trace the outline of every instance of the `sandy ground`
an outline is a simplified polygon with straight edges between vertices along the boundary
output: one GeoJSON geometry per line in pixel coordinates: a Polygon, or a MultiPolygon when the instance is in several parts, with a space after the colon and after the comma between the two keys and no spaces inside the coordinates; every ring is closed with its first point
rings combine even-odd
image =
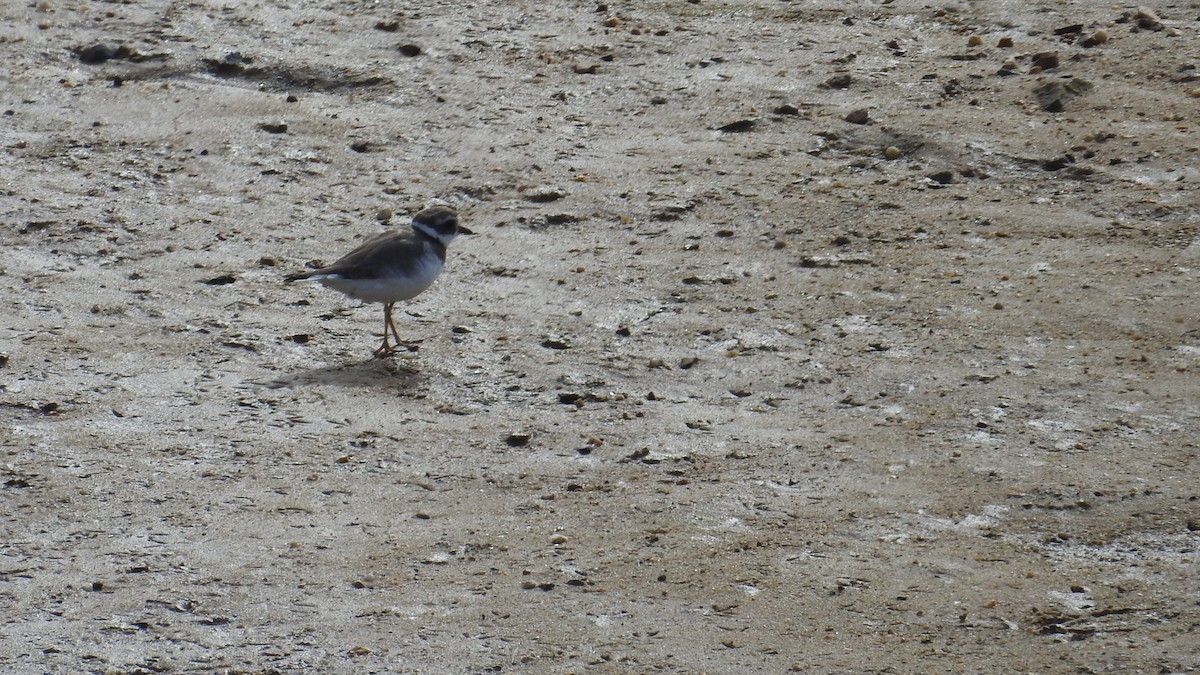
{"type": "Polygon", "coordinates": [[[1200,263],[1200,4],[1176,1],[1152,8],[1089,2],[754,1],[405,3],[29,0],[0,8],[1,75],[0,431],[0,669],[7,673],[770,672],[1194,672],[1200,669],[1200,345],[1197,267],[1200,263]],[[282,275],[340,254],[438,199],[456,206],[477,235],[454,241],[445,275],[401,312],[401,330],[420,350],[373,360],[383,314],[313,284],[282,284],[282,275]]]}

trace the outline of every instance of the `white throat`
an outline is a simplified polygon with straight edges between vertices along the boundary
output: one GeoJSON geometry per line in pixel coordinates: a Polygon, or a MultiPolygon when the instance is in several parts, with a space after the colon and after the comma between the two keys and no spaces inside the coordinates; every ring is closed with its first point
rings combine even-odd
{"type": "Polygon", "coordinates": [[[448,248],[449,243],[457,236],[457,232],[441,233],[435,230],[427,224],[415,219],[411,224],[412,228],[419,234],[423,236],[438,242],[444,247],[448,248]]]}

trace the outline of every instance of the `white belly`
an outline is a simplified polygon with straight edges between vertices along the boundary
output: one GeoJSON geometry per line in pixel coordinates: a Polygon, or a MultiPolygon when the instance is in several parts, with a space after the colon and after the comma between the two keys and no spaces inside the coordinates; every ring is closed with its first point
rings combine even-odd
{"type": "Polygon", "coordinates": [[[411,299],[430,287],[443,268],[443,263],[435,256],[427,256],[428,260],[424,264],[413,267],[407,275],[402,275],[397,267],[386,269],[381,277],[370,279],[345,279],[339,275],[317,276],[312,277],[324,285],[355,299],[370,302],[388,303],[411,299]]]}

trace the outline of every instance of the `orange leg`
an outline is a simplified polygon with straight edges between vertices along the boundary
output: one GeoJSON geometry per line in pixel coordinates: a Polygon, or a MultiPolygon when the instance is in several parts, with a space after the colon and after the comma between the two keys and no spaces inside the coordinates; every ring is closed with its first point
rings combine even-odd
{"type": "Polygon", "coordinates": [[[389,342],[389,329],[399,343],[399,340],[391,315],[394,303],[384,303],[384,331],[382,345],[374,351],[374,355],[379,358],[385,357],[393,354],[396,350],[389,342]]]}
{"type": "Polygon", "coordinates": [[[394,354],[397,350],[397,347],[404,346],[409,351],[417,351],[418,345],[414,342],[404,341],[400,338],[392,316],[394,303],[384,303],[384,329],[383,341],[379,348],[375,349],[374,356],[381,358],[394,354]],[[389,331],[392,338],[394,338],[394,345],[389,343],[389,331]]]}

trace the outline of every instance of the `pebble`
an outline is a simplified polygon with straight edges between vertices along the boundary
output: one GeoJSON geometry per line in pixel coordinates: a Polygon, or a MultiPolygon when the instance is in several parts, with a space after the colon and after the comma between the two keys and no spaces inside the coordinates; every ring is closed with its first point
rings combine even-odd
{"type": "Polygon", "coordinates": [[[1009,48],[1013,47],[1014,43],[1013,38],[1006,36],[1000,38],[997,42],[997,48],[1009,48]]]}
{"type": "Polygon", "coordinates": [[[128,47],[122,46],[114,47],[110,45],[100,43],[84,48],[77,48],[76,52],[80,61],[85,64],[92,65],[100,64],[111,59],[117,59],[126,58],[134,54],[128,47]]]}
{"type": "Polygon", "coordinates": [[[510,433],[504,439],[505,443],[510,447],[525,447],[531,440],[532,436],[528,433],[510,433]]]}
{"type": "Polygon", "coordinates": [[[946,185],[954,182],[954,173],[950,170],[941,170],[928,175],[927,177],[939,184],[946,185]]]}
{"type": "Polygon", "coordinates": [[[375,214],[375,220],[383,222],[390,221],[393,216],[393,210],[389,207],[383,207],[378,210],[375,214]]]}
{"type": "Polygon", "coordinates": [[[1042,109],[1048,112],[1056,113],[1064,111],[1066,103],[1077,96],[1087,93],[1095,87],[1089,81],[1078,78],[1065,79],[1041,83],[1034,93],[1042,109]]]}
{"type": "Polygon", "coordinates": [[[422,49],[418,45],[412,44],[406,44],[400,46],[398,49],[402,55],[410,58],[418,56],[422,53],[422,49]]]}
{"type": "Polygon", "coordinates": [[[1139,28],[1148,30],[1159,31],[1165,27],[1161,20],[1153,9],[1145,6],[1139,6],[1133,15],[1133,19],[1136,21],[1139,28]]]}
{"type": "Polygon", "coordinates": [[[753,119],[739,120],[720,126],[716,130],[723,133],[742,133],[751,131],[755,128],[757,121],[753,119]]]}
{"type": "Polygon", "coordinates": [[[973,35],[968,38],[967,45],[970,47],[975,47],[983,45],[983,40],[981,36],[977,35],[973,35]]]}
{"type": "Polygon", "coordinates": [[[1038,52],[1032,55],[1033,67],[1037,68],[1041,71],[1057,68],[1060,62],[1057,51],[1038,52]]]}
{"type": "Polygon", "coordinates": [[[866,109],[857,109],[848,113],[843,119],[848,123],[861,125],[869,123],[869,111],[866,109]]]}
{"type": "Polygon", "coordinates": [[[886,159],[891,160],[895,160],[900,158],[903,154],[899,148],[895,146],[889,146],[884,149],[883,154],[886,159]]]}
{"type": "Polygon", "coordinates": [[[847,88],[852,84],[853,80],[852,76],[848,74],[843,74],[828,78],[818,87],[826,89],[843,89],[847,88]]]}
{"type": "Polygon", "coordinates": [[[542,203],[555,201],[566,197],[568,193],[564,190],[558,188],[546,186],[538,186],[523,191],[524,199],[531,202],[542,203]]]}
{"type": "Polygon", "coordinates": [[[1107,31],[1102,29],[1098,29],[1090,36],[1081,42],[1081,46],[1089,48],[1104,44],[1108,42],[1110,37],[1107,31]]]}

